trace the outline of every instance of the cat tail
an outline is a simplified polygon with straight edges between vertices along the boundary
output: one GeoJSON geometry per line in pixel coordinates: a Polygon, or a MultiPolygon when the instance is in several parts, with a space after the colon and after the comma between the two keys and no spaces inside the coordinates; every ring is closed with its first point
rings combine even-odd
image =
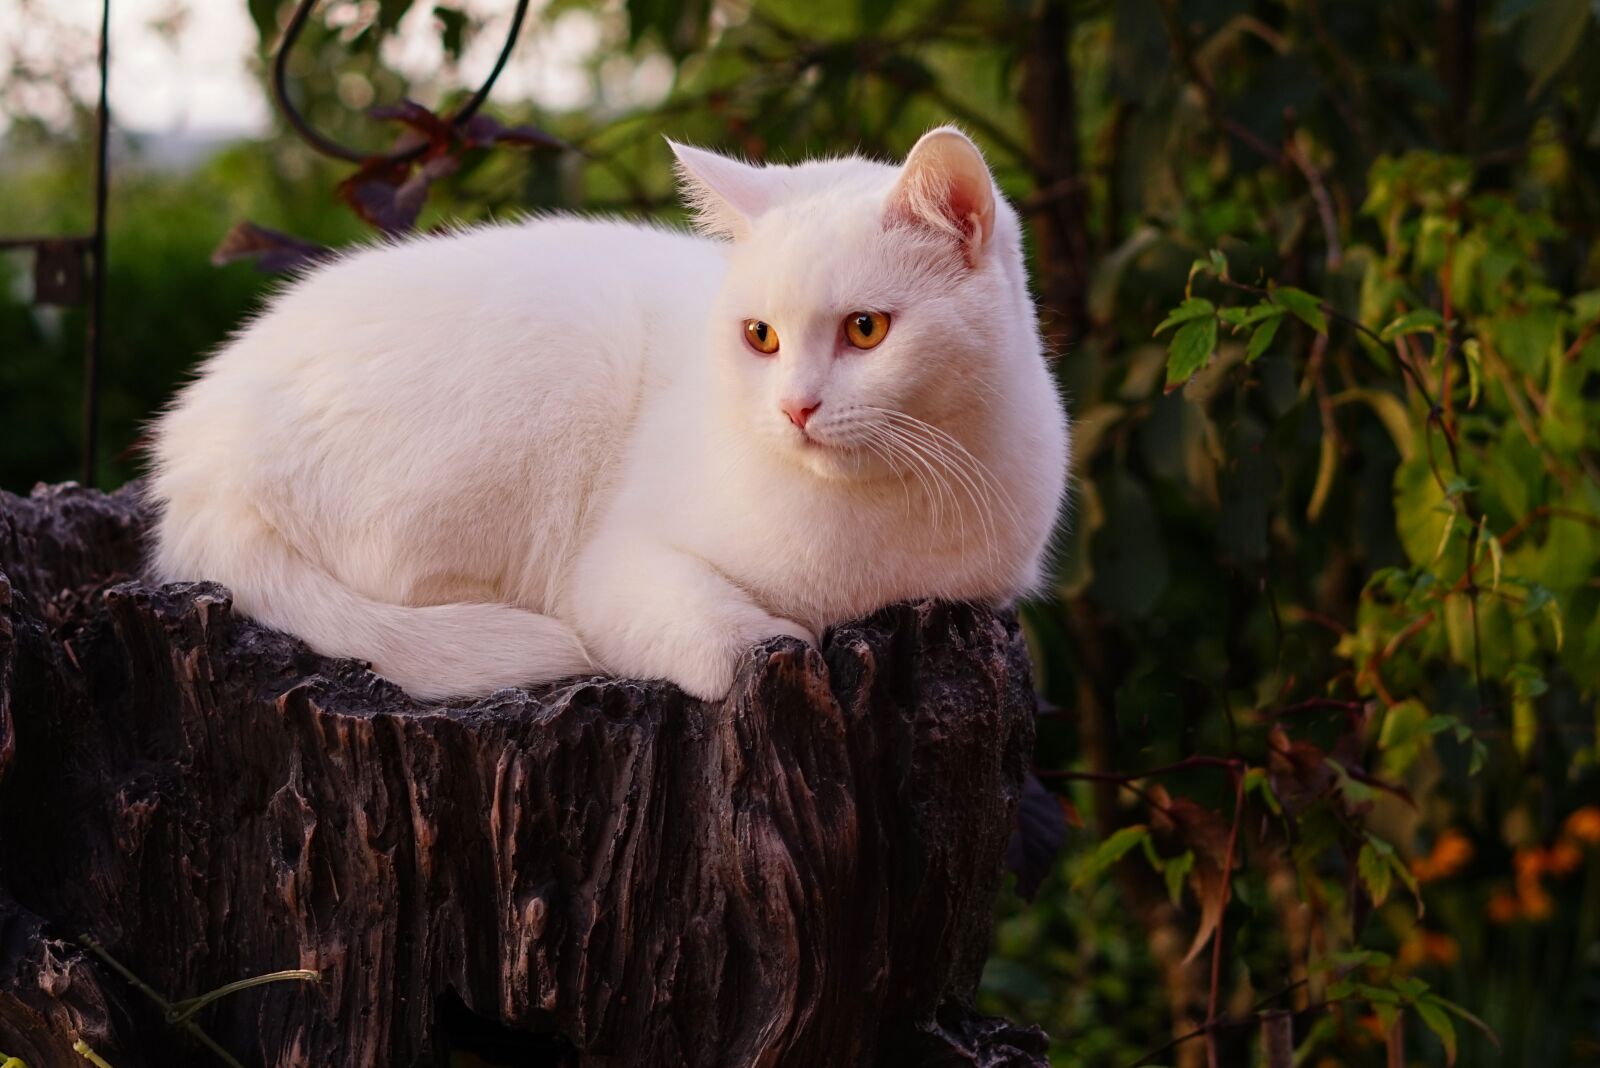
{"type": "Polygon", "coordinates": [[[165,582],[203,577],[229,587],[239,610],[262,624],[293,634],[322,655],[368,660],[374,670],[422,700],[480,696],[502,688],[599,673],[574,631],[560,620],[501,604],[475,602],[408,607],[376,600],[356,592],[291,547],[257,516],[218,523],[196,514],[181,523],[172,518],[170,505],[158,526],[154,569],[165,582]]]}

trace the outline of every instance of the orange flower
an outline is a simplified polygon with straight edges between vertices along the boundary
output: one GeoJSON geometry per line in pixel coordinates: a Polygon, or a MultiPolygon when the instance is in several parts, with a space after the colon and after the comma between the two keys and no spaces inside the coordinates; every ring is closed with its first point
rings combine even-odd
{"type": "Polygon", "coordinates": [[[1419,881],[1425,882],[1446,878],[1462,870],[1470,861],[1474,854],[1473,843],[1465,834],[1457,830],[1449,829],[1440,834],[1428,856],[1414,861],[1412,865],[1413,873],[1419,881]]]}
{"type": "Polygon", "coordinates": [[[1519,904],[1517,896],[1507,889],[1501,888],[1495,890],[1488,903],[1487,910],[1489,919],[1493,922],[1503,924],[1515,921],[1520,913],[1519,904]]]}
{"type": "Polygon", "coordinates": [[[1448,966],[1455,963],[1459,956],[1459,943],[1446,933],[1419,929],[1414,930],[1401,943],[1398,953],[1399,962],[1411,968],[1426,963],[1448,966]]]}
{"type": "Polygon", "coordinates": [[[1517,883],[1517,895],[1518,905],[1522,916],[1531,921],[1541,921],[1549,918],[1553,911],[1553,902],[1537,876],[1519,876],[1517,883]]]}
{"type": "Polygon", "coordinates": [[[1460,956],[1460,947],[1458,941],[1451,936],[1442,932],[1429,931],[1424,934],[1424,946],[1426,958],[1432,962],[1444,966],[1454,965],[1460,956]]]}
{"type": "Polygon", "coordinates": [[[1600,806],[1588,805],[1575,810],[1565,821],[1565,834],[1587,844],[1600,844],[1600,806]]]}
{"type": "Polygon", "coordinates": [[[1547,849],[1545,862],[1546,870],[1553,874],[1560,875],[1568,874],[1577,869],[1582,863],[1583,855],[1578,845],[1569,838],[1562,838],[1547,849]]]}
{"type": "Polygon", "coordinates": [[[1546,868],[1546,854],[1542,848],[1534,846],[1518,848],[1513,856],[1513,864],[1520,885],[1524,880],[1535,880],[1546,868]]]}

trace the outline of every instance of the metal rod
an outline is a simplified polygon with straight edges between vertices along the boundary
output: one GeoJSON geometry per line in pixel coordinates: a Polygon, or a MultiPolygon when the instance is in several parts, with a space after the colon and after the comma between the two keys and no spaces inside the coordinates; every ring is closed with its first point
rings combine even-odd
{"type": "Polygon", "coordinates": [[[109,112],[108,99],[110,0],[103,0],[99,53],[100,85],[96,129],[96,172],[94,226],[91,237],[90,256],[92,270],[84,372],[83,441],[83,485],[94,486],[97,477],[99,436],[99,397],[104,338],[105,291],[107,267],[107,208],[109,184],[108,152],[109,148],[109,112]]]}
{"type": "MultiPolygon", "coordinates": [[[[288,58],[319,0],[300,0],[285,27],[273,60],[271,82],[273,96],[280,110],[293,129],[313,148],[324,155],[359,164],[375,157],[398,162],[416,158],[426,149],[425,145],[384,153],[365,152],[347,147],[318,131],[290,100],[288,89],[288,58]]],[[[517,0],[506,40],[491,71],[481,86],[447,121],[458,126],[467,122],[482,106],[510,57],[526,16],[529,0],[517,0]]]]}

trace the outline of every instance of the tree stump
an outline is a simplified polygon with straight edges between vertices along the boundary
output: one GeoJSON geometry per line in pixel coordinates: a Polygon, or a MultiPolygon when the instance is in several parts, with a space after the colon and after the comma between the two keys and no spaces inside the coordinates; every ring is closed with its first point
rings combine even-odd
{"type": "Polygon", "coordinates": [[[603,1066],[1045,1065],[1043,1033],[980,1016],[971,1007],[1034,733],[1027,654],[1014,619],[964,605],[902,605],[831,631],[820,652],[785,638],[750,652],[726,702],[699,703],[667,684],[593,678],[462,702],[420,703],[352,661],[331,660],[234,614],[226,589],[207,583],[158,587],[138,581],[144,517],[134,488],[107,495],[67,485],[0,497],[0,1049],[38,1068],[82,1068],[72,1043],[80,1037],[116,1067],[226,1063],[167,1022],[151,1000],[77,940],[86,933],[153,990],[173,1001],[281,968],[315,968],[321,980],[258,986],[213,1002],[194,1021],[242,1065],[446,1065],[450,1048],[474,1048],[494,1064],[603,1066]]]}

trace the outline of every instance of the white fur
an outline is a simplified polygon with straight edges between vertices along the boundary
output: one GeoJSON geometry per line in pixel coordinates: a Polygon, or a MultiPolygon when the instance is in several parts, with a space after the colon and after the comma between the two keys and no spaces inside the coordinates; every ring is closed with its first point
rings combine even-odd
{"type": "Polygon", "coordinates": [[[162,505],[153,565],[163,580],[215,579],[231,587],[241,610],[332,655],[359,657],[421,698],[465,695],[593,671],[671,680],[701,699],[725,695],[743,649],[775,634],[813,640],[825,627],[902,599],[924,597],[1005,602],[1037,586],[1067,478],[1067,422],[1044,361],[1024,272],[1019,224],[966,137],[946,128],[927,134],[901,168],[855,158],[760,168],[678,147],[688,195],[717,239],[624,222],[555,217],[430,237],[355,252],[300,279],[210,361],[157,424],[151,495],[162,505]],[[886,340],[868,352],[849,347],[840,329],[845,315],[862,308],[891,314],[886,340]],[[779,331],[780,352],[762,357],[746,344],[742,322],[754,317],[779,331]],[[784,403],[821,402],[803,433],[780,410],[784,403]]]}

